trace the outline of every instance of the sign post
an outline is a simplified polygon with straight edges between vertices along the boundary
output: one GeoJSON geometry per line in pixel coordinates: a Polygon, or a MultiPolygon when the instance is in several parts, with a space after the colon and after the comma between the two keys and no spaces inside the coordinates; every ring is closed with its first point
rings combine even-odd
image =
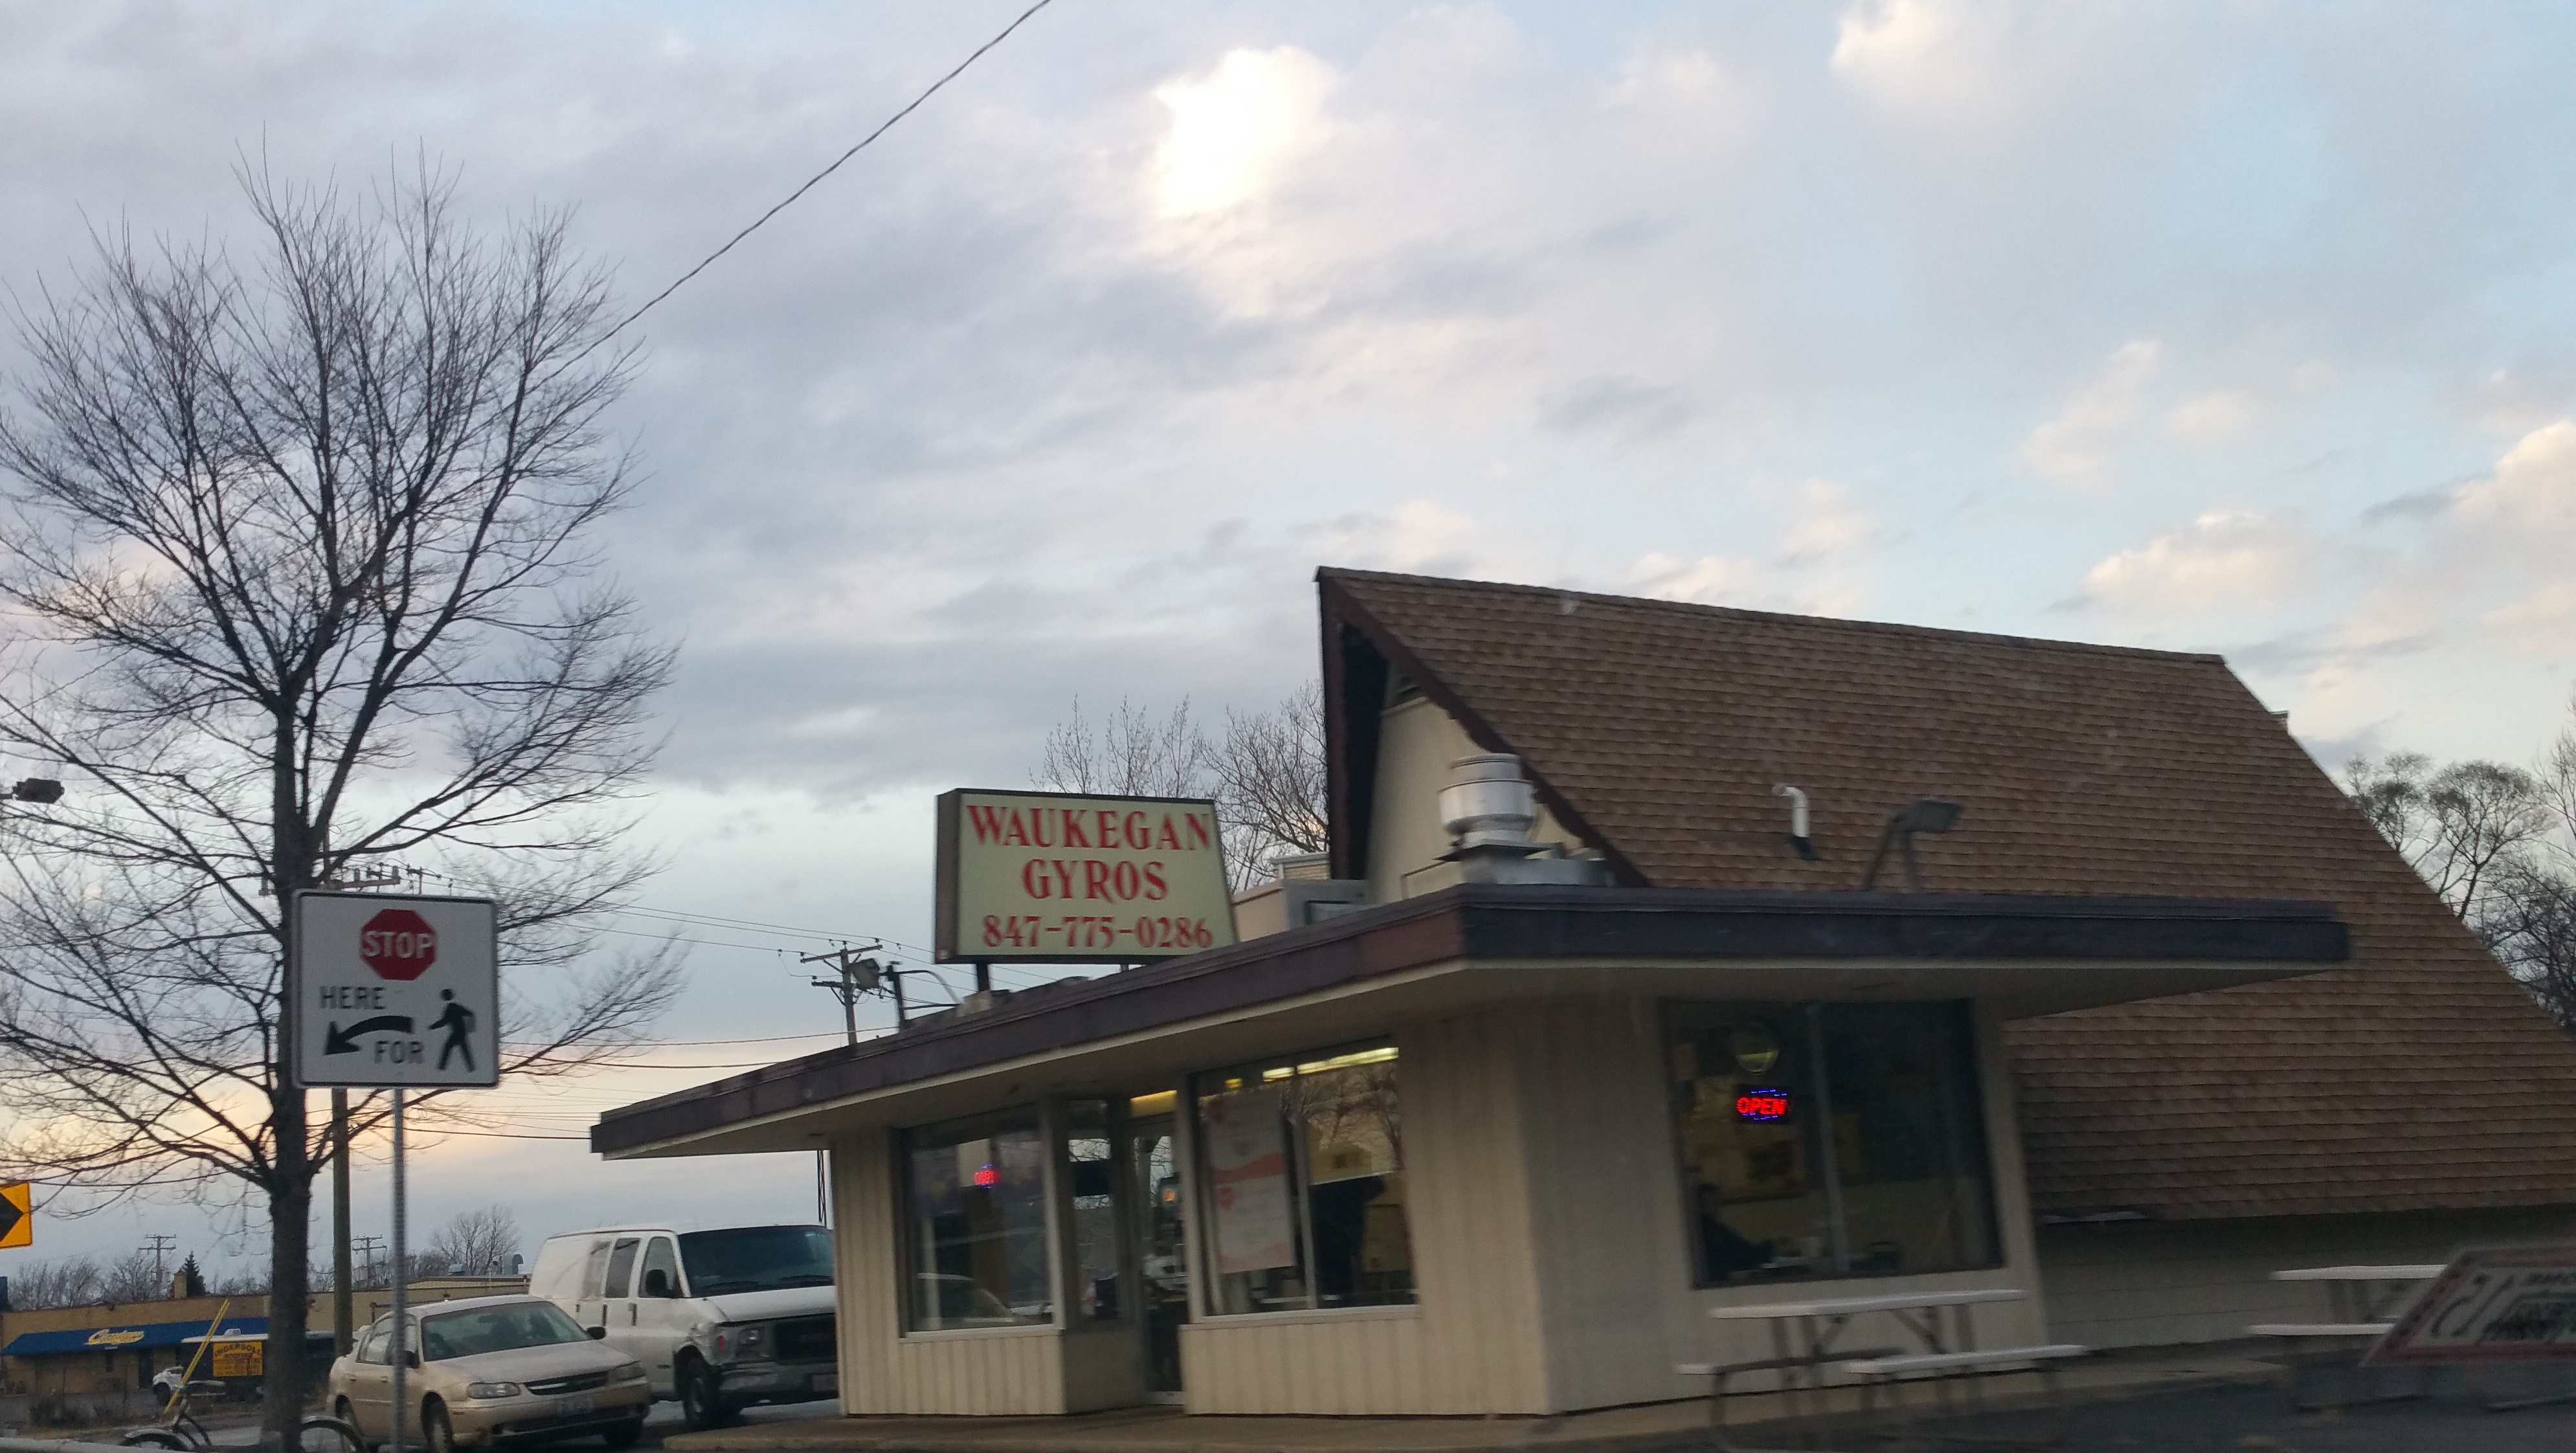
{"type": "Polygon", "coordinates": [[[392,1304],[390,1448],[399,1453],[403,1446],[410,1350],[404,1345],[407,1292],[405,1098],[411,1088],[491,1087],[498,1079],[497,914],[491,900],[308,890],[295,895],[286,975],[295,1078],[304,1087],[389,1089],[392,1097],[392,1304]]]}

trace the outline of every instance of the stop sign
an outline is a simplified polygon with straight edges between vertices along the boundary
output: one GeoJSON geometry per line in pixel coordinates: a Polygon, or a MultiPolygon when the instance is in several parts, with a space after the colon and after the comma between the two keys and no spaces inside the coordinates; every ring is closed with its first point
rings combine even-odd
{"type": "Polygon", "coordinates": [[[398,981],[413,981],[436,962],[436,935],[427,921],[411,909],[387,909],[375,915],[364,924],[359,936],[360,957],[381,978],[398,981]]]}

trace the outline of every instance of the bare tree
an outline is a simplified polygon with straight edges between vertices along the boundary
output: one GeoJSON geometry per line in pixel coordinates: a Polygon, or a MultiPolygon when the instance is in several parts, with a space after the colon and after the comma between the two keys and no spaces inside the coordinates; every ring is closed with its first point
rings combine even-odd
{"type": "Polygon", "coordinates": [[[2478,760],[2436,767],[2423,754],[2400,752],[2349,763],[2345,774],[2350,794],[2379,831],[2411,861],[2427,882],[2562,1027],[2576,1033],[2576,727],[2562,733],[2534,771],[2478,760]]]}
{"type": "Polygon", "coordinates": [[[439,1268],[439,1273],[472,1276],[507,1276],[511,1260],[518,1252],[522,1234],[511,1209],[497,1203],[482,1209],[458,1212],[427,1242],[429,1260],[439,1268]]]}
{"type": "Polygon", "coordinates": [[[1213,749],[1192,718],[1191,703],[1185,698],[1160,720],[1125,699],[1111,715],[1095,727],[1076,698],[1067,719],[1050,730],[1032,783],[1050,790],[1092,794],[1192,797],[1207,794],[1213,765],[1213,749]]]}
{"type": "Polygon", "coordinates": [[[1212,741],[1194,719],[1187,698],[1160,719],[1127,700],[1095,727],[1077,699],[1068,717],[1050,729],[1032,785],[1066,792],[1210,798],[1216,803],[1230,881],[1238,890],[1269,879],[1273,860],[1283,853],[1321,852],[1327,845],[1326,791],[1321,692],[1311,681],[1268,710],[1248,713],[1228,707],[1222,741],[1212,741]]]}
{"type": "Polygon", "coordinates": [[[103,1267],[98,1300],[119,1304],[167,1299],[171,1286],[163,1277],[152,1253],[147,1250],[128,1253],[103,1267]]]}
{"type": "Polygon", "coordinates": [[[13,1270],[10,1279],[10,1301],[17,1311],[89,1304],[102,1300],[101,1290],[104,1280],[102,1269],[92,1257],[78,1257],[61,1260],[34,1261],[13,1270]]]}
{"type": "MultiPolygon", "coordinates": [[[[634,1042],[666,994],[667,958],[596,963],[580,925],[635,884],[650,865],[619,849],[625,802],[652,756],[646,709],[672,658],[640,634],[630,601],[599,578],[593,527],[627,495],[628,471],[600,425],[633,360],[600,344],[610,296],[605,274],[573,258],[557,214],[487,238],[458,219],[449,181],[425,173],[363,199],[244,174],[259,261],[244,268],[221,246],[102,236],[78,287],[11,315],[29,362],[0,421],[0,461],[11,517],[0,535],[0,587],[18,634],[0,663],[0,748],[58,769],[72,791],[57,807],[0,818],[6,901],[0,914],[0,1163],[110,1194],[233,1184],[267,1214],[272,1292],[265,1436],[290,1438],[304,1388],[311,1181],[328,1153],[278,1033],[286,903],[293,892],[397,864],[497,898],[504,932],[506,1073],[564,1072],[634,1042]]],[[[356,1125],[370,1131],[383,1107],[363,1099],[356,1125]]]]}
{"type": "Polygon", "coordinates": [[[2376,760],[2356,759],[2345,768],[2349,793],[2386,839],[2399,848],[2460,918],[2474,923],[2484,914],[2489,897],[2506,883],[2510,870],[2546,842],[2554,822],[2540,778],[2522,769],[2485,761],[2466,761],[2434,769],[2422,754],[2400,752],[2376,760]]]}
{"type": "Polygon", "coordinates": [[[1310,681],[1268,711],[1244,713],[1229,707],[1224,744],[1214,753],[1219,801],[1232,826],[1247,838],[1262,865],[1281,853],[1316,854],[1328,850],[1327,783],[1322,695],[1318,684],[1310,681]]]}

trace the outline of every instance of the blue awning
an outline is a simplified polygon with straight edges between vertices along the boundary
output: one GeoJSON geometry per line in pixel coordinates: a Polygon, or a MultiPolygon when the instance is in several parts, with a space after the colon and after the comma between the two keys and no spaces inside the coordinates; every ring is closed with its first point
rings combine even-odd
{"type": "MultiPolygon", "coordinates": [[[[17,1357],[118,1351],[135,1348],[178,1347],[189,1339],[206,1335],[210,1325],[204,1319],[22,1333],[0,1348],[0,1355],[17,1357]]],[[[230,1336],[265,1335],[267,1323],[266,1317],[227,1317],[214,1327],[215,1341],[230,1336]]]]}

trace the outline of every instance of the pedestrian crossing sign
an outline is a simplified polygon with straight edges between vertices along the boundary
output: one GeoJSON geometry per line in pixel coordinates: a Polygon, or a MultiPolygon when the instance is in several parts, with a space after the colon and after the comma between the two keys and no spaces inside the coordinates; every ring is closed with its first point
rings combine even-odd
{"type": "Polygon", "coordinates": [[[496,912],[492,900],[309,890],[296,895],[289,942],[288,1004],[296,1079],[305,1086],[394,1088],[490,1086],[497,1083],[499,1047],[496,912]]]}

